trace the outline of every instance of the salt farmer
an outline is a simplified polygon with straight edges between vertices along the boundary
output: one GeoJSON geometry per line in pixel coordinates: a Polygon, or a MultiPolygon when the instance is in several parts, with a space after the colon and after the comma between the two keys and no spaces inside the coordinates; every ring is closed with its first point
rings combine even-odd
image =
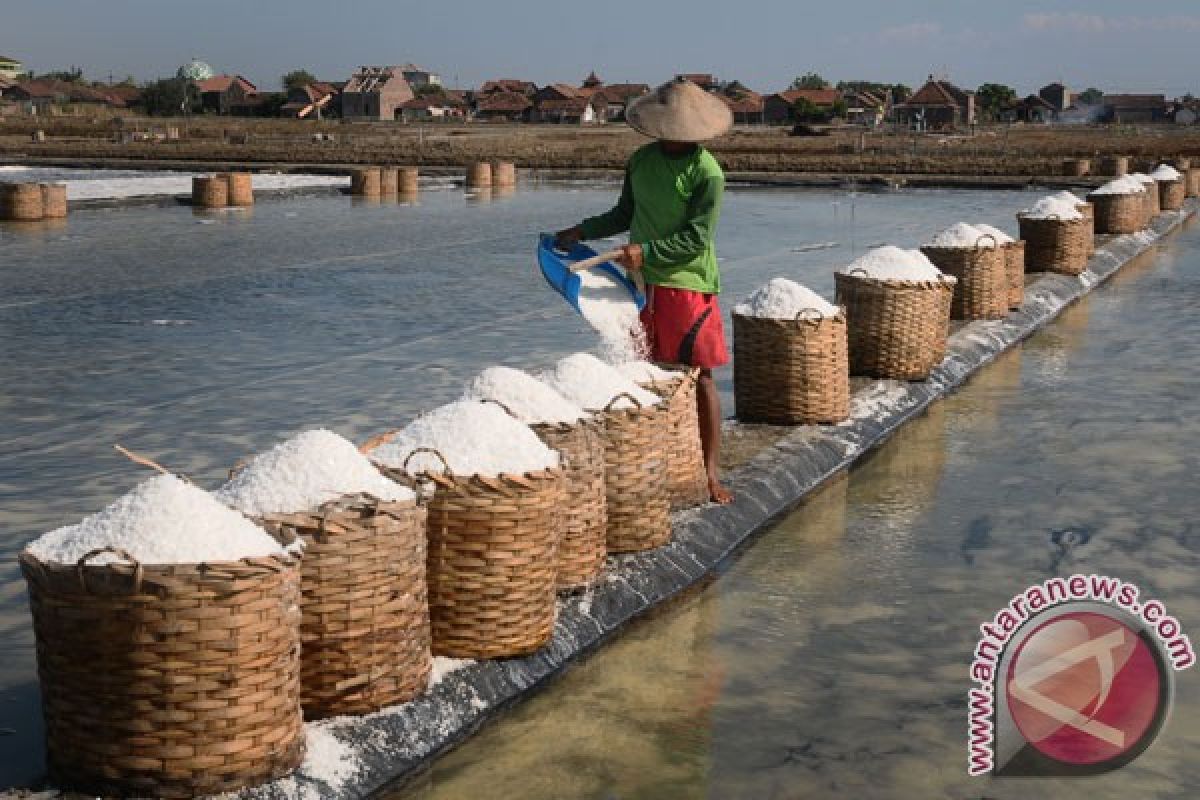
{"type": "Polygon", "coordinates": [[[641,317],[652,360],[697,367],[700,371],[697,394],[701,438],[712,501],[730,503],[733,495],[720,484],[718,468],[722,412],[711,369],[727,364],[729,357],[717,296],[721,287],[714,241],[724,187],[724,174],[714,157],[700,143],[724,134],[732,125],[732,113],[721,100],[681,77],[630,103],[626,118],[632,128],[657,140],[638,149],[628,161],[621,195],[614,209],[557,233],[557,243],[562,248],[584,239],[597,239],[629,231],[630,241],[616,261],[627,270],[640,270],[645,278],[648,298],[641,317]]]}

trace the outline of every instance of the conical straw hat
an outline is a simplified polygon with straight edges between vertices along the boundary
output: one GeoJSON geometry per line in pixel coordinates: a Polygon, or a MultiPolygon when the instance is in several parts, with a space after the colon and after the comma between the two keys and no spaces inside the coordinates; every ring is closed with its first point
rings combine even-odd
{"type": "Polygon", "coordinates": [[[702,142],[719,136],[731,129],[733,118],[731,111],[721,99],[682,77],[661,85],[652,92],[633,101],[627,109],[626,118],[629,125],[639,132],[656,139],[681,142],[702,142]]]}

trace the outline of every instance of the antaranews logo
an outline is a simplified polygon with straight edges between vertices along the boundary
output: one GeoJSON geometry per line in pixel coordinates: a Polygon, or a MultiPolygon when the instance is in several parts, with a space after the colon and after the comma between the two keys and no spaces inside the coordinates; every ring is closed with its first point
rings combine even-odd
{"type": "Polygon", "coordinates": [[[1088,775],[1109,771],[1132,761],[1148,748],[1166,723],[1173,697],[1174,673],[1195,664],[1194,651],[1178,620],[1158,600],[1141,601],[1138,586],[1103,575],[1073,575],[1066,578],[1054,578],[1025,589],[981,628],[971,667],[971,679],[976,685],[968,691],[968,773],[976,776],[986,774],[1036,776],[1088,775]]]}

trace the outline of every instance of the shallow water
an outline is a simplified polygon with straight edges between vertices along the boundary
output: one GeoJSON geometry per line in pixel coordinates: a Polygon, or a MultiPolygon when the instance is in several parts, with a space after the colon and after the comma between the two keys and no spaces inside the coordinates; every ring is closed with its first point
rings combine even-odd
{"type": "MultiPolygon", "coordinates": [[[[0,728],[17,731],[0,737],[0,786],[32,778],[41,768],[32,635],[15,553],[34,536],[99,509],[147,475],[111,450],[116,441],[215,487],[235,461],[309,426],[327,426],[358,441],[458,396],[465,381],[490,364],[542,369],[564,354],[595,345],[594,337],[534,272],[535,235],[606,209],[615,198],[614,188],[562,187],[464,195],[461,191],[424,192],[417,204],[364,203],[340,196],[269,198],[248,211],[207,213],[180,207],[85,210],[56,225],[0,225],[0,632],[0,728]]],[[[718,244],[725,281],[725,306],[775,275],[791,276],[832,297],[832,269],[879,242],[913,246],[948,224],[964,218],[1015,229],[1014,212],[1035,198],[1022,192],[931,191],[859,194],[791,190],[729,191],[718,244]]],[[[718,375],[731,412],[727,369],[718,375]]]]}
{"type": "Polygon", "coordinates": [[[529,797],[534,798],[728,798],[1193,797],[1200,791],[1200,682],[1194,670],[1178,673],[1172,719],[1148,752],[1122,770],[1089,779],[977,779],[966,776],[966,699],[969,661],[980,625],[1022,588],[1055,575],[1097,572],[1131,581],[1165,602],[1195,639],[1200,628],[1195,478],[1200,464],[1200,423],[1194,399],[1200,391],[1200,341],[1194,334],[1194,311],[1200,292],[1200,226],[1192,226],[1066,312],[1060,320],[974,377],[961,391],[931,408],[848,476],[841,476],[739,555],[715,581],[633,628],[435,764],[395,798],[529,797]]]}

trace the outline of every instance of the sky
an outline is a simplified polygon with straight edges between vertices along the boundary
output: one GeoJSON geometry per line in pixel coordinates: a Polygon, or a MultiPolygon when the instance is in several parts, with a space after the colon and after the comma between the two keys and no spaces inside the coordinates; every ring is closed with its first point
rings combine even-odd
{"type": "Polygon", "coordinates": [[[987,81],[1012,85],[1023,95],[1057,79],[1078,90],[1092,85],[1110,92],[1200,93],[1200,3],[1196,0],[1080,1],[1028,0],[838,0],[834,3],[793,0],[613,0],[582,2],[571,0],[343,0],[337,3],[315,0],[0,0],[0,52],[39,72],[79,65],[90,79],[134,77],[140,81],[167,76],[193,57],[210,63],[218,73],[242,74],[264,90],[278,89],[281,74],[301,67],[326,80],[346,79],[357,65],[417,63],[442,75],[447,84],[468,87],[499,77],[578,83],[593,68],[604,81],[659,83],[679,72],[705,72],[764,91],[781,91],[795,76],[814,70],[830,81],[864,79],[918,86],[932,73],[971,89],[987,81]]]}

